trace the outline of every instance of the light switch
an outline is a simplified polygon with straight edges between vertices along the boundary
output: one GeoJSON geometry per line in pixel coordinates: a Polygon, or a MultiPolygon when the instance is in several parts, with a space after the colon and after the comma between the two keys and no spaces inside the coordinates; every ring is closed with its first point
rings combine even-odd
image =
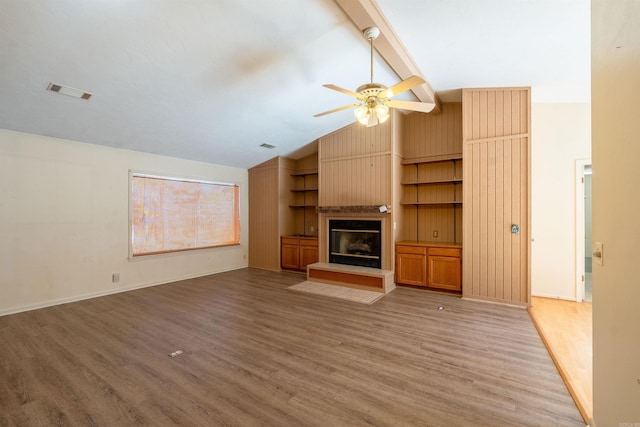
{"type": "Polygon", "coordinates": [[[592,260],[594,263],[602,266],[603,264],[603,244],[600,242],[594,242],[592,246],[592,260]]]}

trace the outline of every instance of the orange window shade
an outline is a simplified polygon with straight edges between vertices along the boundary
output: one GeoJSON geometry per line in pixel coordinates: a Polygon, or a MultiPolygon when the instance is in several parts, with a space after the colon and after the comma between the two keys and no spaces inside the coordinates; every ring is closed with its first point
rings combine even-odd
{"type": "Polygon", "coordinates": [[[136,175],[131,175],[131,186],[132,226],[131,234],[132,252],[133,256],[147,255],[238,244],[240,243],[239,192],[238,186],[233,185],[191,181],[136,175]]]}

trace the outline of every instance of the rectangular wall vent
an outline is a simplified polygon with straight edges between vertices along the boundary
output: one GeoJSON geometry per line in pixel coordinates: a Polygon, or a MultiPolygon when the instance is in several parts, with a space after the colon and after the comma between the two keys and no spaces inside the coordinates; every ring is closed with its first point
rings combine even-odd
{"type": "Polygon", "coordinates": [[[277,146],[266,143],[264,143],[259,146],[265,148],[269,149],[272,149],[277,148],[275,147],[277,146]]]}
{"type": "Polygon", "coordinates": [[[53,83],[49,83],[47,90],[70,96],[77,98],[88,100],[93,96],[93,94],[77,89],[70,87],[57,84],[53,83]]]}

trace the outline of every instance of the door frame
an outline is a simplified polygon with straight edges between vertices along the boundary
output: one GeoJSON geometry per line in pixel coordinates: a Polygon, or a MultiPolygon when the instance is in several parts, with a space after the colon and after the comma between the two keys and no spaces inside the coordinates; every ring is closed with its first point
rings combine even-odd
{"type": "Polygon", "coordinates": [[[575,233],[575,259],[576,263],[575,270],[575,293],[577,302],[583,302],[585,295],[585,264],[584,260],[586,251],[585,244],[585,217],[584,198],[585,194],[584,177],[584,172],[585,166],[592,166],[591,158],[575,160],[575,198],[576,196],[575,211],[576,215],[575,222],[576,226],[575,233]]]}

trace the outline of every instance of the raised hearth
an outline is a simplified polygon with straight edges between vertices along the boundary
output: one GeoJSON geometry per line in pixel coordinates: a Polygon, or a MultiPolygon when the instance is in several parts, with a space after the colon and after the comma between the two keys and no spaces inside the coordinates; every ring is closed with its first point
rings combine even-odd
{"type": "Polygon", "coordinates": [[[308,269],[307,276],[308,280],[318,282],[341,286],[346,286],[381,292],[386,294],[395,289],[394,276],[393,271],[366,267],[320,262],[308,265],[308,269]]]}

